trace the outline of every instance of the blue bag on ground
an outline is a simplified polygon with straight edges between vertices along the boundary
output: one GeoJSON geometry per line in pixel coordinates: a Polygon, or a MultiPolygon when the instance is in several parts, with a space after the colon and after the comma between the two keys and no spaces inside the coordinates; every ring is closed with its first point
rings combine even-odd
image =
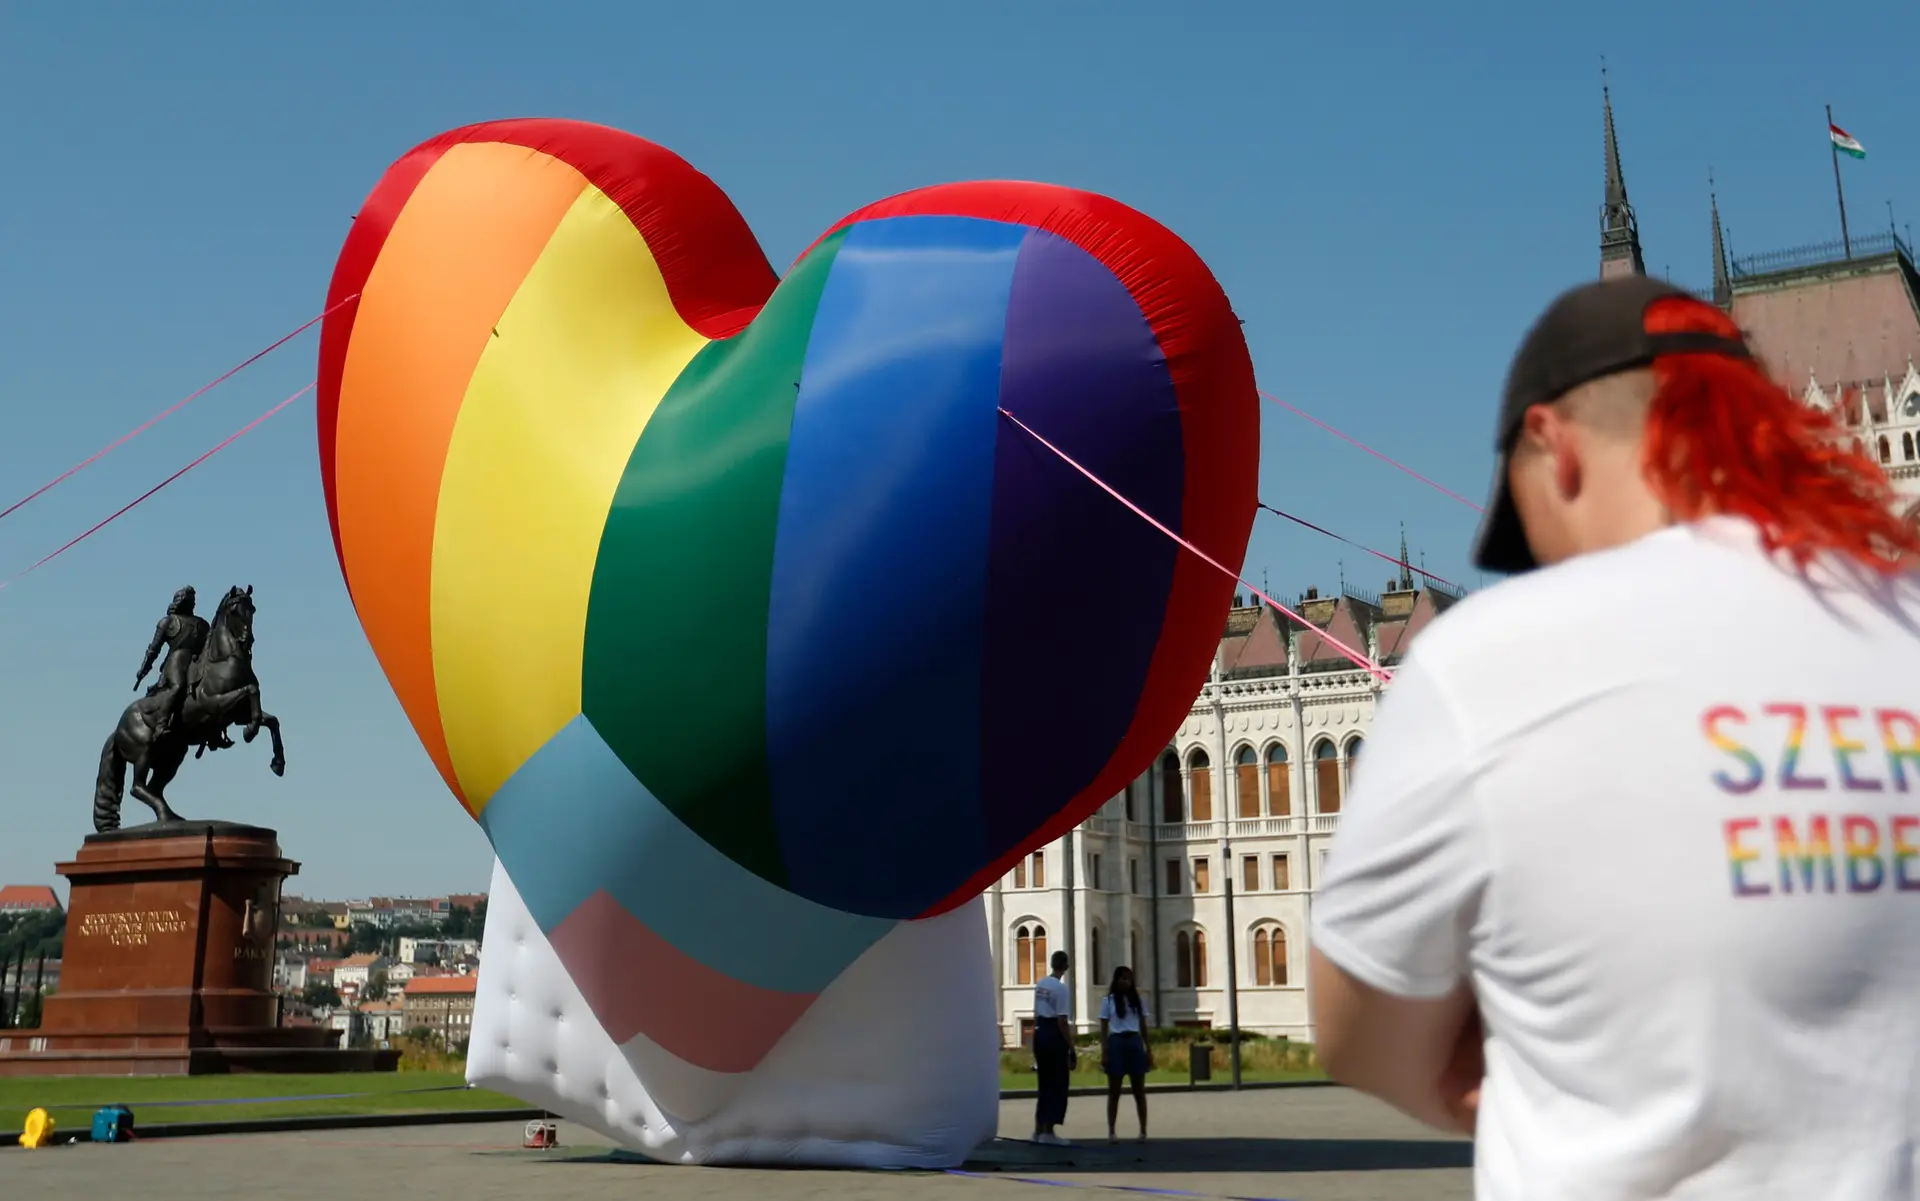
{"type": "Polygon", "coordinates": [[[98,1143],[114,1143],[130,1141],[133,1133],[134,1119],[132,1112],[124,1105],[110,1105],[97,1110],[92,1120],[92,1141],[98,1143]]]}

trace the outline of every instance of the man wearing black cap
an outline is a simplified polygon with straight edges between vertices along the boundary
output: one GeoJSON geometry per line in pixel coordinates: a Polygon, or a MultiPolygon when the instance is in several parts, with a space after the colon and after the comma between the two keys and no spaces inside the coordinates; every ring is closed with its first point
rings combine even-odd
{"type": "Polygon", "coordinates": [[[1769,381],[1724,313],[1658,281],[1635,277],[1580,287],[1558,298],[1524,339],[1511,368],[1496,433],[1497,471],[1475,561],[1517,577],[1465,601],[1426,630],[1385,696],[1314,903],[1312,999],[1318,1049],[1331,1074],[1437,1126],[1475,1134],[1476,1194],[1491,1198],[1913,1198],[1920,1184],[1920,591],[1897,565],[1920,541],[1893,513],[1889,482],[1832,424],[1769,381]]]}

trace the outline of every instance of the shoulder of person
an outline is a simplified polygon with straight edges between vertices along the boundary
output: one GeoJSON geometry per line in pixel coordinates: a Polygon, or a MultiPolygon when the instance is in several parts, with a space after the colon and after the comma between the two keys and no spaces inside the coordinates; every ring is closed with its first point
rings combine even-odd
{"type": "MultiPolygon", "coordinates": [[[[1487,642],[1556,631],[1590,624],[1596,609],[1643,596],[1655,583],[1643,567],[1643,544],[1588,555],[1512,577],[1443,605],[1419,635],[1418,654],[1438,668],[1466,655],[1478,653],[1487,642]]],[[[1621,610],[1623,619],[1631,610],[1621,610]]]]}
{"type": "MultiPolygon", "coordinates": [[[[1512,692],[1514,679],[1524,678],[1530,694],[1548,684],[1540,670],[1543,663],[1574,669],[1572,657],[1585,656],[1613,662],[1615,675],[1622,656],[1648,659],[1650,614],[1694,613],[1710,600],[1719,605],[1750,571],[1765,567],[1762,559],[1698,536],[1688,527],[1671,527],[1626,545],[1521,574],[1452,601],[1432,592],[1422,599],[1437,610],[1419,632],[1398,670],[1417,670],[1442,683],[1442,691],[1457,701],[1512,692]]],[[[1569,670],[1569,681],[1592,673],[1569,670]]],[[[1658,658],[1670,668],[1676,667],[1671,655],[1658,658]]]]}

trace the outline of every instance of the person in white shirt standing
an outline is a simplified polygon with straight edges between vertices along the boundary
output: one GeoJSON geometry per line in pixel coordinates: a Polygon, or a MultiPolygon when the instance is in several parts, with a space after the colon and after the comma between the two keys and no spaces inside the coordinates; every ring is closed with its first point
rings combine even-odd
{"type": "Polygon", "coordinates": [[[1071,962],[1065,951],[1055,951],[1050,960],[1051,974],[1036,982],[1034,998],[1034,1051],[1038,1080],[1034,1142],[1053,1145],[1068,1145],[1056,1132],[1057,1127],[1065,1122],[1071,1070],[1077,1058],[1072,1025],[1072,997],[1063,979],[1071,962]]]}
{"type": "Polygon", "coordinates": [[[1139,1140],[1147,1139],[1147,1102],[1144,1084],[1151,1062],[1145,1035],[1149,1022],[1130,967],[1120,966],[1115,969],[1108,994],[1103,1000],[1099,1015],[1101,1026],[1102,1068],[1108,1079],[1108,1142],[1117,1141],[1116,1129],[1122,1080],[1130,1080],[1139,1124],[1139,1140]]]}
{"type": "Polygon", "coordinates": [[[1556,300],[1522,342],[1509,376],[1497,435],[1498,474],[1475,559],[1514,578],[1458,604],[1425,631],[1386,693],[1314,900],[1312,994],[1320,1056],[1332,1075],[1436,1126],[1472,1133],[1480,1198],[1882,1200],[1920,1196],[1920,584],[1903,570],[1920,550],[1882,471],[1828,415],[1803,405],[1765,376],[1725,313],[1661,282],[1638,277],[1582,286],[1556,300]]]}

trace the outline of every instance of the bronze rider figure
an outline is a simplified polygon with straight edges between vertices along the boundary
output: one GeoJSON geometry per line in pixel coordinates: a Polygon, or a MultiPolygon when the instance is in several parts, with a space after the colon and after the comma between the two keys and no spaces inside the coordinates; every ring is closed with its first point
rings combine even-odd
{"type": "Polygon", "coordinates": [[[158,680],[148,691],[148,697],[165,698],[154,719],[153,738],[157,742],[166,735],[178,720],[187,699],[190,668],[206,644],[210,631],[209,623],[194,613],[196,595],[193,587],[187,585],[175,593],[165,616],[158,623],[137,675],[135,687],[137,692],[164,645],[167,649],[158,680]]]}

